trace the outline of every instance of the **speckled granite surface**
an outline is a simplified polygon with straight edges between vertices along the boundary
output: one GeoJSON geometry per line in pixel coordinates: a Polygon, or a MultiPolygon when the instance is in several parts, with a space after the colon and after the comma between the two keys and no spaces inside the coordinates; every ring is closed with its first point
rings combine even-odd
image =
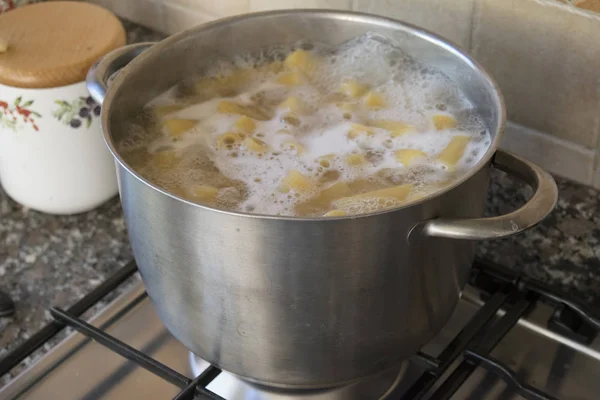
{"type": "MultiPolygon", "coordinates": [[[[0,187],[0,289],[9,294],[16,304],[16,315],[10,318],[0,318],[0,359],[45,325],[51,318],[48,311],[49,306],[67,308],[132,259],[132,256],[118,199],[113,199],[94,211],[74,216],[50,216],[26,209],[12,201],[0,187]]],[[[161,40],[164,35],[123,20],[129,43],[161,40]]],[[[48,343],[28,361],[37,358],[65,336],[64,332],[48,343]]],[[[103,305],[101,304],[88,313],[93,314],[103,305]]],[[[7,378],[0,377],[0,388],[7,378]]],[[[114,293],[106,301],[116,297],[114,293]]]]}
{"type": "MultiPolygon", "coordinates": [[[[480,242],[478,256],[495,262],[546,283],[565,294],[574,297],[587,304],[591,309],[600,310],[600,191],[560,178],[555,178],[558,184],[559,196],[557,207],[539,226],[518,235],[506,239],[480,242]]],[[[524,203],[531,193],[530,189],[509,179],[502,173],[494,173],[488,194],[487,215],[504,214],[524,203]]]]}
{"type": "MultiPolygon", "coordinates": [[[[45,215],[25,209],[13,202],[0,190],[0,289],[9,293],[16,302],[17,312],[14,317],[0,319],[0,357],[16,347],[43,326],[50,318],[47,309],[51,306],[67,307],[88,292],[132,258],[118,200],[113,199],[95,211],[75,216],[63,217],[45,215]]],[[[600,309],[600,204],[598,191],[558,178],[560,198],[556,211],[537,228],[509,239],[484,242],[479,245],[479,255],[548,283],[558,289],[583,300],[593,308],[600,309]]],[[[504,213],[521,205],[528,194],[526,189],[499,173],[494,173],[488,197],[488,215],[504,213]]],[[[159,40],[162,36],[130,23],[125,22],[130,42],[159,40]]],[[[60,337],[45,345],[37,356],[52,347],[60,337]]]]}

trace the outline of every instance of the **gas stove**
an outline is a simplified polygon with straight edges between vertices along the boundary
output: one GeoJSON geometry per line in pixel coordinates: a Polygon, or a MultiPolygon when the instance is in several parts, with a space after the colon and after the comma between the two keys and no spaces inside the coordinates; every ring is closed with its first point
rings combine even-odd
{"type": "Polygon", "coordinates": [[[171,336],[159,319],[140,281],[87,322],[79,318],[82,314],[136,272],[135,263],[130,263],[68,310],[53,308],[49,311],[55,320],[0,361],[0,376],[5,374],[61,330],[69,326],[76,330],[40,360],[0,390],[0,399],[147,399],[317,400],[392,399],[410,400],[419,399],[492,400],[529,399],[594,400],[600,397],[600,340],[597,336],[600,320],[583,306],[561,296],[542,284],[512,273],[497,265],[479,260],[473,265],[471,277],[455,312],[441,333],[417,354],[396,367],[346,386],[325,391],[274,392],[248,383],[196,357],[171,336]]]}

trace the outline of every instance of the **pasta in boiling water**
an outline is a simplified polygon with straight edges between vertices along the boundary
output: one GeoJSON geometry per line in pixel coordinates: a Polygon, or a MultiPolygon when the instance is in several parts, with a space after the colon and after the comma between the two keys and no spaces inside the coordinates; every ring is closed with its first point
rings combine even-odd
{"type": "Polygon", "coordinates": [[[399,207],[427,196],[454,182],[474,167],[489,146],[490,138],[474,108],[455,85],[446,76],[410,57],[386,38],[368,33],[334,48],[315,43],[299,43],[287,49],[267,48],[256,54],[242,54],[230,60],[219,60],[198,79],[188,79],[149,103],[145,112],[118,146],[123,158],[144,177],[174,194],[196,203],[228,210],[261,214],[307,217],[343,217],[399,207]]]}

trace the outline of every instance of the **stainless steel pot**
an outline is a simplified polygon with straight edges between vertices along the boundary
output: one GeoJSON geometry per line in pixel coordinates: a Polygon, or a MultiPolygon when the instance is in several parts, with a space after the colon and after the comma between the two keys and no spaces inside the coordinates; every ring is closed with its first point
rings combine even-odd
{"type": "Polygon", "coordinates": [[[252,382],[284,388],[318,388],[339,385],[382,371],[416,352],[443,327],[456,306],[474,256],[474,241],[511,236],[540,222],[554,208],[558,191],[552,177],[531,162],[497,149],[505,123],[505,111],[501,94],[491,77],[473,60],[457,48],[427,31],[395,20],[357,13],[318,10],[298,10],[250,14],[216,21],[173,36],[160,43],[131,45],[107,55],[88,73],[88,86],[96,101],[103,102],[102,121],[106,142],[117,160],[121,199],[136,261],[149,294],[162,320],[175,337],[200,357],[252,382]],[[478,109],[494,139],[492,145],[473,171],[449,188],[408,206],[380,213],[342,218],[316,219],[266,216],[222,211],[187,202],[147,182],[123,161],[114,145],[126,131],[131,118],[153,97],[198,71],[215,59],[259,47],[292,42],[303,39],[336,44],[370,31],[389,37],[421,61],[439,68],[455,81],[478,109]],[[527,204],[510,214],[482,219],[491,166],[522,179],[536,191],[527,204]],[[108,90],[107,78],[124,66],[108,90]]]}

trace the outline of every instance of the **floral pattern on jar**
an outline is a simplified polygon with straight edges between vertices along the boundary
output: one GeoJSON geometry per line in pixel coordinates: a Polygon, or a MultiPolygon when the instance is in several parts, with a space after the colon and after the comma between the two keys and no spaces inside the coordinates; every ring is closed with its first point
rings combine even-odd
{"type": "MultiPolygon", "coordinates": [[[[101,112],[101,107],[90,96],[86,97],[81,96],[72,101],[56,100],[54,102],[58,107],[52,111],[52,116],[64,124],[72,128],[76,129],[85,124],[85,127],[89,129],[94,119],[99,117],[101,112]]],[[[31,109],[35,100],[29,100],[23,101],[23,97],[19,96],[12,102],[0,100],[0,127],[4,127],[16,132],[22,129],[25,124],[29,124],[35,131],[39,131],[39,129],[36,118],[42,118],[41,114],[31,109]]]]}
{"type": "Polygon", "coordinates": [[[16,131],[22,129],[25,124],[30,124],[36,132],[40,129],[36,123],[36,118],[41,118],[40,114],[30,108],[33,104],[35,100],[29,100],[23,101],[21,95],[11,102],[0,100],[0,126],[16,131]]]}
{"type": "Polygon", "coordinates": [[[88,96],[89,97],[80,97],[71,101],[59,100],[55,100],[55,104],[59,106],[52,114],[57,119],[72,128],[80,128],[84,122],[87,128],[91,127],[92,119],[100,116],[101,107],[94,101],[92,97],[88,96]]]}

